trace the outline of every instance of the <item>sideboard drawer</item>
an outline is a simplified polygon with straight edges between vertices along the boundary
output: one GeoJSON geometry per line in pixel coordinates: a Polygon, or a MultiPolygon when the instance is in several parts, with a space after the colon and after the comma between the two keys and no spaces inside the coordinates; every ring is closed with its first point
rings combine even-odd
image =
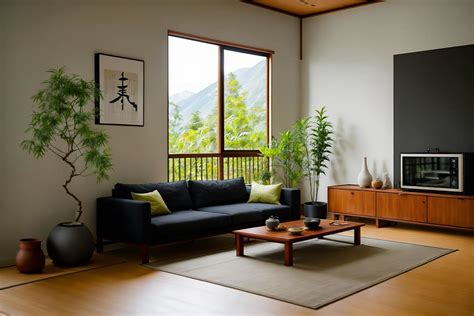
{"type": "Polygon", "coordinates": [[[334,189],[330,188],[328,191],[328,199],[329,203],[328,208],[330,212],[349,214],[369,216],[375,216],[375,192],[369,192],[353,190],[334,189]]]}
{"type": "Polygon", "coordinates": [[[428,223],[443,225],[455,226],[469,228],[474,228],[474,200],[454,197],[453,198],[437,197],[428,197],[428,223]]]}
{"type": "Polygon", "coordinates": [[[377,193],[377,198],[376,202],[377,206],[377,216],[382,218],[403,220],[421,222],[427,222],[427,213],[426,196],[401,194],[383,193],[377,193]]]}

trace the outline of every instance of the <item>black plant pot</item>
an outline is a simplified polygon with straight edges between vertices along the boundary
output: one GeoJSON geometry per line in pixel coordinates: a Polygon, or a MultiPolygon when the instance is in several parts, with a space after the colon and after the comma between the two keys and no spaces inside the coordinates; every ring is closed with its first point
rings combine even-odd
{"type": "Polygon", "coordinates": [[[68,222],[64,223],[61,223],[54,227],[50,233],[47,240],[47,249],[49,257],[53,260],[54,264],[61,266],[76,266],[88,263],[94,252],[94,241],[93,236],[89,229],[82,223],[76,222],[68,222]]]}
{"type": "Polygon", "coordinates": [[[310,202],[308,202],[304,203],[304,216],[308,218],[315,218],[326,219],[327,215],[327,203],[323,202],[318,202],[318,201],[314,203],[310,202]]]}

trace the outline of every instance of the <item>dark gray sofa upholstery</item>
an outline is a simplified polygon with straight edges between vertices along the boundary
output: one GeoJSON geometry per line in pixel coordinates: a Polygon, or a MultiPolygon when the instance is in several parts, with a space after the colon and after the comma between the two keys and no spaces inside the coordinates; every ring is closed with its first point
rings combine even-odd
{"type": "Polygon", "coordinates": [[[263,225],[266,219],[272,215],[278,216],[281,221],[286,221],[298,219],[300,215],[300,191],[296,189],[282,189],[280,204],[246,203],[249,197],[250,188],[245,186],[243,178],[220,181],[183,181],[167,183],[127,184],[117,183],[112,191],[112,197],[97,198],[97,250],[101,252],[104,239],[135,244],[139,245],[142,250],[142,262],[148,262],[148,247],[152,245],[192,239],[200,237],[230,232],[236,229],[263,225]],[[158,190],[172,214],[151,217],[150,203],[131,200],[131,192],[142,193],[154,191],[158,190]]]}
{"type": "Polygon", "coordinates": [[[280,205],[257,203],[238,203],[226,205],[212,206],[198,208],[198,211],[229,215],[233,225],[241,225],[246,223],[261,222],[268,218],[271,214],[277,216],[283,221],[291,219],[291,209],[285,205],[280,205]]]}
{"type": "Polygon", "coordinates": [[[231,221],[230,217],[224,214],[203,212],[196,210],[184,210],[180,211],[174,212],[172,214],[164,216],[156,216],[151,218],[151,227],[152,237],[158,237],[157,242],[160,237],[167,239],[169,237],[176,237],[184,235],[191,235],[209,231],[216,231],[223,227],[227,227],[231,225],[231,221]]]}

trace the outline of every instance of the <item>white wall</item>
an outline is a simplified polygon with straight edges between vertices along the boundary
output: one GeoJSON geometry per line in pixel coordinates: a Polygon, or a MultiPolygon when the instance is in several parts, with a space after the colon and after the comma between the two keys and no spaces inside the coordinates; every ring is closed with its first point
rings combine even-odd
{"type": "Polygon", "coordinates": [[[315,108],[325,104],[336,131],[336,144],[328,175],[322,180],[321,200],[326,199],[326,186],[330,184],[356,183],[363,156],[368,157],[370,173],[374,176],[381,176],[383,172],[388,172],[393,180],[393,55],[402,53],[463,45],[474,43],[474,0],[388,0],[384,2],[345,10],[305,19],[303,26],[303,60],[301,68],[302,116],[312,114],[315,108]]]}
{"type": "Polygon", "coordinates": [[[145,127],[99,126],[110,134],[114,166],[110,181],[97,184],[92,177],[77,180],[72,187],[83,198],[85,211],[82,219],[95,231],[95,198],[109,194],[114,182],[166,181],[167,150],[166,146],[167,106],[167,33],[169,29],[242,44],[274,50],[273,67],[273,113],[272,124],[274,133],[287,128],[299,117],[299,48],[298,39],[299,21],[295,18],[232,0],[114,1],[110,0],[92,1],[35,1],[31,0],[13,1],[0,1],[0,20],[5,29],[0,35],[0,68],[2,76],[0,89],[0,152],[2,196],[0,200],[0,263],[10,260],[15,256],[18,238],[32,237],[45,238],[52,227],[59,222],[73,220],[74,202],[61,191],[67,168],[52,155],[38,161],[20,149],[19,144],[25,137],[24,133],[32,112],[31,96],[39,90],[49,68],[67,66],[67,70],[89,80],[94,79],[94,53],[100,52],[136,58],[145,60],[145,127]]]}
{"type": "MultiPolygon", "coordinates": [[[[4,85],[0,83],[0,192],[4,192],[4,183],[3,179],[5,178],[5,167],[4,160],[5,154],[4,133],[5,125],[4,121],[5,113],[4,109],[6,108],[5,103],[5,92],[4,85]]],[[[2,12],[0,9],[0,75],[5,73],[4,72],[5,59],[4,56],[5,48],[4,44],[5,29],[4,25],[5,25],[2,12]]],[[[3,208],[0,208],[0,219],[2,219],[3,208]]],[[[0,220],[0,231],[4,225],[0,220]]],[[[1,232],[0,235],[1,238],[1,232]]]]}

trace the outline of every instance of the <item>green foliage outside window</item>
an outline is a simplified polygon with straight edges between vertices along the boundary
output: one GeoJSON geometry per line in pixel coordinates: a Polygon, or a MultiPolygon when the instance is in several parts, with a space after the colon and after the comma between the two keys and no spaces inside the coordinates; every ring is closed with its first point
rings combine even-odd
{"type": "MultiPolygon", "coordinates": [[[[225,148],[235,150],[245,150],[258,149],[266,144],[266,108],[265,104],[250,107],[245,103],[246,92],[242,90],[241,86],[233,72],[227,76],[225,84],[224,115],[224,134],[225,148]]],[[[212,153],[217,151],[217,130],[218,120],[217,107],[213,109],[207,117],[202,117],[199,111],[192,113],[191,118],[188,123],[183,125],[183,117],[178,106],[170,101],[169,136],[169,153],[212,153]]]]}

